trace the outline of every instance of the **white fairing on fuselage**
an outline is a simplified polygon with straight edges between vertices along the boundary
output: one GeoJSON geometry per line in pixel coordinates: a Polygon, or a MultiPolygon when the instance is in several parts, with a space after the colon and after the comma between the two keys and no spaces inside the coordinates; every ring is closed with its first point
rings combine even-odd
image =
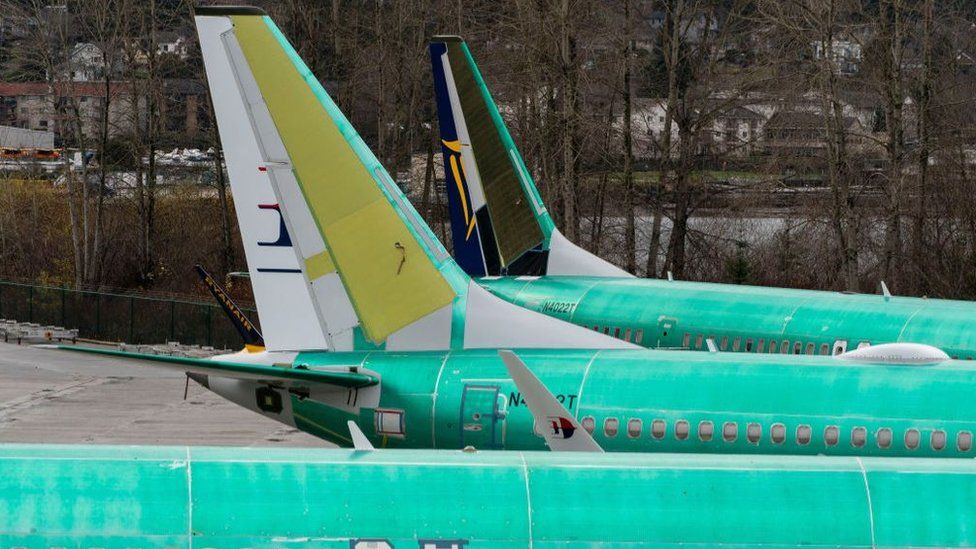
{"type": "Polygon", "coordinates": [[[618,277],[634,278],[633,275],[579,247],[564,236],[558,230],[554,229],[550,237],[548,261],[546,275],[556,275],[618,277]]]}
{"type": "Polygon", "coordinates": [[[502,300],[490,293],[472,280],[469,284],[467,299],[467,310],[464,331],[464,349],[495,348],[623,349],[641,349],[637,345],[512,304],[502,300]]]}
{"type": "Polygon", "coordinates": [[[316,311],[304,272],[291,245],[291,236],[284,227],[279,211],[274,209],[278,202],[270,182],[267,167],[261,171],[261,151],[250,125],[247,107],[239,89],[235,72],[221,37],[233,29],[228,17],[199,16],[195,18],[212,96],[221,98],[213,103],[255,300],[267,349],[274,351],[323,350],[329,347],[324,324],[316,311]]]}

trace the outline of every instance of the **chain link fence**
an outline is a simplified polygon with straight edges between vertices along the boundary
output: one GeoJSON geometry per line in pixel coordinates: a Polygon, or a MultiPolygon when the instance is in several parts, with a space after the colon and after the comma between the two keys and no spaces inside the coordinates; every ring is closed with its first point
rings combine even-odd
{"type": "MultiPolygon", "coordinates": [[[[218,304],[132,294],[113,293],[0,281],[0,318],[79,329],[79,338],[135,344],[154,344],[175,341],[188,345],[199,345],[230,349],[242,347],[241,338],[218,304]]],[[[241,307],[242,311],[257,324],[258,319],[255,309],[241,307]]]]}

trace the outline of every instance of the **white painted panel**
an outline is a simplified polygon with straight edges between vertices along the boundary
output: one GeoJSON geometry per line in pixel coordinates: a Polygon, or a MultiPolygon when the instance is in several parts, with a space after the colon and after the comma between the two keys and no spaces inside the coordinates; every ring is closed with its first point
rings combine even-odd
{"type": "Polygon", "coordinates": [[[453,312],[453,304],[449,304],[423,317],[388,336],[386,350],[445,350],[450,348],[453,312]]]}
{"type": "Polygon", "coordinates": [[[472,280],[468,289],[464,339],[464,348],[497,348],[508,349],[531,348],[632,349],[640,349],[641,347],[588,329],[519,307],[495,297],[472,280]]]}
{"type": "MultiPolygon", "coordinates": [[[[465,171],[467,185],[471,202],[470,211],[472,215],[486,204],[483,188],[474,153],[471,146],[471,142],[453,75],[448,56],[445,52],[441,57],[448,93],[458,138],[460,142],[462,163],[465,171]]],[[[449,170],[450,166],[445,166],[444,170],[449,170]]]]}
{"type": "Polygon", "coordinates": [[[345,349],[338,347],[335,337],[339,334],[345,332],[350,332],[359,325],[359,321],[351,302],[338,273],[332,272],[321,277],[312,283],[313,291],[317,302],[323,305],[323,313],[336,350],[352,350],[352,348],[345,349]]]}
{"type": "Polygon", "coordinates": [[[551,233],[547,271],[547,275],[566,275],[589,276],[620,277],[634,278],[631,274],[581,248],[570,241],[556,229],[551,233]]]}

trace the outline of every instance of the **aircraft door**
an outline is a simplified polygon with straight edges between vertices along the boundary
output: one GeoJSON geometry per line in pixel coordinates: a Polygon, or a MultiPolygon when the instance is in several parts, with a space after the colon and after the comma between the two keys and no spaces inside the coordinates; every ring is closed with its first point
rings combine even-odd
{"type": "Polygon", "coordinates": [[[844,354],[842,353],[846,352],[848,343],[847,340],[835,340],[833,346],[833,350],[832,354],[835,355],[844,354]]]}
{"type": "Polygon", "coordinates": [[[671,345],[667,342],[674,340],[678,326],[678,320],[675,318],[662,316],[658,320],[658,328],[659,326],[657,347],[677,347],[677,345],[671,345]]]}
{"type": "Polygon", "coordinates": [[[463,390],[460,409],[460,437],[461,447],[470,446],[480,449],[500,449],[501,427],[498,420],[503,417],[503,413],[499,410],[499,401],[500,385],[465,385],[463,390]]]}

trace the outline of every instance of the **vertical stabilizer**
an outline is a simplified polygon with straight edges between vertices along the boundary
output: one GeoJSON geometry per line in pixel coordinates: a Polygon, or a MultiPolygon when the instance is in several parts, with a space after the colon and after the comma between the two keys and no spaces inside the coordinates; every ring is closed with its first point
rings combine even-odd
{"type": "MultiPolygon", "coordinates": [[[[235,77],[222,34],[228,30],[227,17],[205,17],[199,11],[196,21],[212,96],[222,98],[213,102],[248,268],[266,346],[268,351],[297,351],[329,348],[325,326],[313,305],[312,297],[295,254],[291,236],[283,218],[267,172],[258,169],[255,160],[262,157],[259,145],[247,122],[246,106],[234,83],[235,77]]],[[[243,13],[248,8],[236,8],[243,13]]]]}
{"type": "Polygon", "coordinates": [[[578,247],[559,233],[555,226],[464,41],[460,37],[440,36],[433,39],[430,48],[436,98],[455,256],[464,270],[472,276],[497,275],[558,275],[631,276],[626,272],[578,247]]]}
{"type": "Polygon", "coordinates": [[[263,337],[251,321],[217,282],[210,273],[205,270],[201,265],[197,264],[194,268],[201,280],[211,293],[240,335],[245,345],[245,350],[249,352],[257,352],[265,350],[266,345],[263,337]]]}
{"type": "Polygon", "coordinates": [[[487,294],[458,267],[271,19],[260,13],[215,7],[197,10],[197,22],[203,44],[206,27],[209,41],[222,47],[203,48],[215,104],[228,100],[241,103],[240,117],[218,118],[219,125],[230,127],[229,133],[249,133],[258,146],[252,156],[234,156],[238,173],[265,173],[279,205],[301,273],[310,289],[312,303],[324,323],[331,348],[338,350],[383,346],[388,350],[425,350],[480,347],[556,347],[617,348],[631,345],[509,304],[487,294]],[[209,68],[218,62],[226,64],[232,73],[222,81],[209,68]]]}

